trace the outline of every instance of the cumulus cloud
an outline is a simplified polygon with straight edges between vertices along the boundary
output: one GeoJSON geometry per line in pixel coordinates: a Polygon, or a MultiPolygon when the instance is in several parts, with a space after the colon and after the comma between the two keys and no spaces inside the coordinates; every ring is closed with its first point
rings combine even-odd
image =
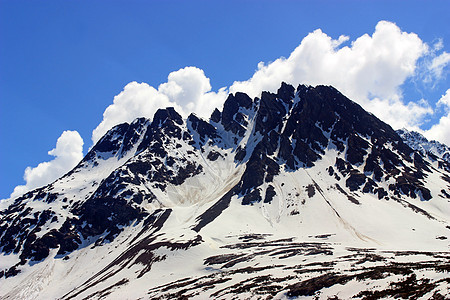
{"type": "Polygon", "coordinates": [[[158,91],[162,94],[166,95],[171,101],[181,106],[182,112],[185,115],[193,112],[202,117],[209,117],[214,108],[219,107],[222,105],[226,98],[228,93],[225,87],[216,92],[211,91],[210,79],[206,77],[203,70],[195,67],[187,67],[169,74],[167,83],[163,83],[158,87],[158,91]]]}
{"type": "Polygon", "coordinates": [[[168,77],[168,81],[160,85],[157,89],[145,83],[130,82],[120,94],[114,97],[113,103],[105,110],[102,122],[94,129],[91,140],[95,143],[111,128],[115,125],[125,122],[130,122],[138,117],[143,117],[152,118],[157,109],[173,106],[180,113],[185,116],[190,113],[193,112],[202,117],[208,117],[215,107],[220,107],[228,94],[224,87],[217,92],[211,92],[210,79],[206,77],[203,70],[195,67],[186,67],[177,71],[171,72],[168,77]]]}
{"type": "Polygon", "coordinates": [[[55,148],[48,152],[48,154],[55,157],[52,161],[44,162],[33,168],[31,167],[27,167],[24,173],[24,179],[27,184],[16,186],[11,196],[11,198],[19,196],[28,191],[45,185],[55,180],[74,167],[83,157],[83,140],[77,131],[64,131],[58,139],[55,148]]]}
{"type": "Polygon", "coordinates": [[[319,29],[309,34],[291,54],[288,58],[280,58],[267,65],[260,63],[256,72],[250,80],[242,82],[235,82],[229,91],[244,91],[255,96],[262,90],[275,91],[282,80],[293,84],[304,83],[314,85],[320,84],[333,85],[347,96],[395,127],[409,126],[419,124],[423,117],[432,111],[426,103],[403,103],[401,86],[407,78],[414,75],[418,59],[427,53],[428,47],[416,34],[403,32],[393,22],[381,21],[377,25],[372,36],[366,34],[353,41],[350,46],[338,47],[349,38],[341,36],[338,40],[334,40],[319,29]]]}
{"type": "Polygon", "coordinates": [[[118,124],[131,121],[138,117],[152,117],[156,110],[161,107],[174,106],[179,110],[179,106],[175,103],[169,100],[167,96],[158,92],[155,88],[145,83],[131,82],[125,86],[124,90],[116,96],[114,97],[113,104],[107,107],[103,114],[103,120],[94,130],[92,134],[92,139],[95,144],[109,129],[118,124]]]}
{"type": "Polygon", "coordinates": [[[445,111],[445,115],[441,117],[438,123],[434,125],[428,130],[423,133],[429,139],[433,140],[437,140],[450,146],[450,89],[448,89],[445,94],[441,97],[437,103],[437,107],[444,107],[445,111]]]}
{"type": "Polygon", "coordinates": [[[432,126],[429,130],[425,131],[424,135],[430,140],[436,140],[447,145],[450,145],[450,114],[448,114],[440,118],[439,123],[432,126]]]}
{"type": "Polygon", "coordinates": [[[170,72],[167,82],[160,85],[158,89],[159,92],[165,95],[174,102],[180,105],[190,111],[194,111],[197,103],[203,95],[211,90],[210,79],[206,77],[203,70],[193,67],[187,67],[171,73],[170,72]]]}
{"type": "Polygon", "coordinates": [[[378,117],[389,124],[395,129],[405,128],[412,130],[419,131],[425,117],[434,113],[433,109],[425,99],[422,99],[416,102],[409,102],[405,104],[404,102],[398,100],[374,98],[369,101],[363,101],[362,106],[367,110],[373,113],[378,117]]]}

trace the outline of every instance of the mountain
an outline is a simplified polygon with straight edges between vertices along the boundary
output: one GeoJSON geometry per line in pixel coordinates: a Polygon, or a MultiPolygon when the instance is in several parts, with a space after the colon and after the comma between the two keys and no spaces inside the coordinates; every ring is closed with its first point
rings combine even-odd
{"type": "Polygon", "coordinates": [[[221,110],[215,109],[208,121],[193,114],[184,119],[173,108],[159,109],[151,120],[142,118],[116,126],[107,132],[74,169],[53,183],[1,204],[0,219],[0,299],[165,299],[204,298],[283,299],[299,297],[345,299],[353,297],[371,299],[384,297],[442,299],[449,294],[450,163],[439,156],[416,150],[390,127],[330,86],[291,86],[283,82],[277,93],[263,92],[260,98],[252,99],[244,93],[229,94],[221,110]]]}
{"type": "Polygon", "coordinates": [[[427,156],[433,160],[437,157],[442,159],[450,163],[450,147],[447,146],[434,140],[430,141],[421,134],[417,132],[408,130],[404,128],[396,131],[401,136],[405,143],[409,146],[414,150],[419,151],[423,156],[427,156]]]}

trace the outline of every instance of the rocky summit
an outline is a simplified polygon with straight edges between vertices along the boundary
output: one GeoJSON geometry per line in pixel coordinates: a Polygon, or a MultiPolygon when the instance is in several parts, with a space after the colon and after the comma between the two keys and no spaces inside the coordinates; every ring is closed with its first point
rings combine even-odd
{"type": "Polygon", "coordinates": [[[261,97],[253,99],[243,93],[230,94],[221,109],[215,109],[208,121],[191,114],[185,119],[172,108],[159,109],[152,119],[141,118],[116,126],[107,132],[73,170],[51,184],[0,203],[0,299],[293,299],[299,297],[317,299],[376,299],[380,298],[443,299],[450,293],[450,166],[446,145],[431,144],[419,136],[403,131],[396,131],[330,86],[293,86],[283,83],[276,93],[262,92],[261,97]]]}

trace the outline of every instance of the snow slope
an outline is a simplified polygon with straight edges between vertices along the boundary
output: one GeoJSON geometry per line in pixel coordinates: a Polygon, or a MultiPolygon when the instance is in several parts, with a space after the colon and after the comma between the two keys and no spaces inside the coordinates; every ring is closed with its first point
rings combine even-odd
{"type": "Polygon", "coordinates": [[[9,202],[0,212],[0,299],[165,299],[190,298],[238,299],[344,298],[403,298],[428,299],[449,294],[450,164],[440,156],[430,156],[410,148],[392,128],[364,110],[332,87],[300,85],[297,89],[283,83],[276,94],[264,92],[260,98],[251,99],[241,92],[229,96],[222,111],[215,110],[208,122],[192,115],[185,120],[171,108],[159,110],[151,121],[143,118],[112,128],[92,149],[76,168],[53,183],[9,202]]]}

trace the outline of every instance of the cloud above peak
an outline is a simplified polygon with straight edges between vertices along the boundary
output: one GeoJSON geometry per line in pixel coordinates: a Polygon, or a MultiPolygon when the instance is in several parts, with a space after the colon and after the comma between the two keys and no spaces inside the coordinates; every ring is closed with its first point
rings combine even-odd
{"type": "Polygon", "coordinates": [[[189,110],[193,111],[196,107],[196,103],[198,103],[203,95],[211,90],[210,79],[206,77],[203,70],[195,67],[185,67],[168,75],[168,81],[162,84],[158,87],[158,91],[163,94],[176,103],[189,110]]]}
{"type": "Polygon", "coordinates": [[[170,106],[173,106],[178,109],[180,108],[177,104],[171,101],[166,95],[159,93],[157,89],[145,83],[129,82],[118,95],[113,98],[113,103],[106,108],[103,114],[103,119],[99,125],[93,130],[92,136],[92,140],[94,144],[112,127],[121,123],[130,122],[138,117],[152,117],[158,108],[170,106]]]}
{"type": "Polygon", "coordinates": [[[350,46],[339,47],[349,38],[341,35],[336,41],[319,29],[307,35],[287,59],[281,58],[265,66],[261,65],[257,71],[250,80],[243,82],[234,82],[232,90],[246,90],[252,94],[271,85],[278,85],[281,80],[287,80],[294,84],[305,83],[313,85],[322,84],[333,85],[346,92],[349,96],[356,99],[373,95],[383,98],[395,98],[398,92],[398,88],[408,76],[413,76],[417,60],[428,50],[428,46],[420,40],[416,34],[403,32],[393,22],[379,21],[372,36],[365,34],[352,42],[350,46]]]}
{"type": "Polygon", "coordinates": [[[26,167],[24,174],[25,185],[16,186],[10,197],[13,198],[21,195],[29,191],[47,184],[59,178],[78,164],[83,157],[83,140],[77,131],[64,131],[57,140],[56,147],[48,152],[48,154],[55,157],[53,160],[46,162],[39,163],[37,167],[26,167]]]}
{"type": "Polygon", "coordinates": [[[126,85],[123,91],[114,97],[113,104],[107,107],[103,115],[103,120],[94,130],[92,136],[92,140],[94,144],[112,127],[121,123],[133,121],[136,117],[143,117],[152,118],[158,108],[173,107],[181,114],[186,117],[189,113],[193,112],[203,117],[207,117],[215,107],[220,107],[228,93],[223,89],[217,92],[211,92],[210,79],[206,77],[203,70],[195,67],[186,67],[179,70],[172,72],[168,75],[168,81],[155,88],[145,83],[132,82],[126,85]]]}
{"type": "Polygon", "coordinates": [[[401,86],[408,78],[415,75],[418,60],[428,52],[429,47],[416,34],[403,32],[396,24],[385,21],[379,21],[372,36],[365,34],[352,42],[350,46],[339,47],[349,39],[343,35],[336,41],[319,29],[307,35],[288,58],[280,58],[273,62],[266,65],[260,63],[257,71],[249,80],[242,82],[235,82],[230,89],[231,92],[243,91],[255,96],[263,90],[275,91],[282,80],[295,85],[302,83],[313,85],[323,84],[332,85],[350,98],[395,127],[418,125],[423,117],[430,112],[427,105],[408,103],[403,102],[401,86]],[[400,119],[397,113],[400,108],[410,112],[407,117],[404,113],[400,119]]]}

